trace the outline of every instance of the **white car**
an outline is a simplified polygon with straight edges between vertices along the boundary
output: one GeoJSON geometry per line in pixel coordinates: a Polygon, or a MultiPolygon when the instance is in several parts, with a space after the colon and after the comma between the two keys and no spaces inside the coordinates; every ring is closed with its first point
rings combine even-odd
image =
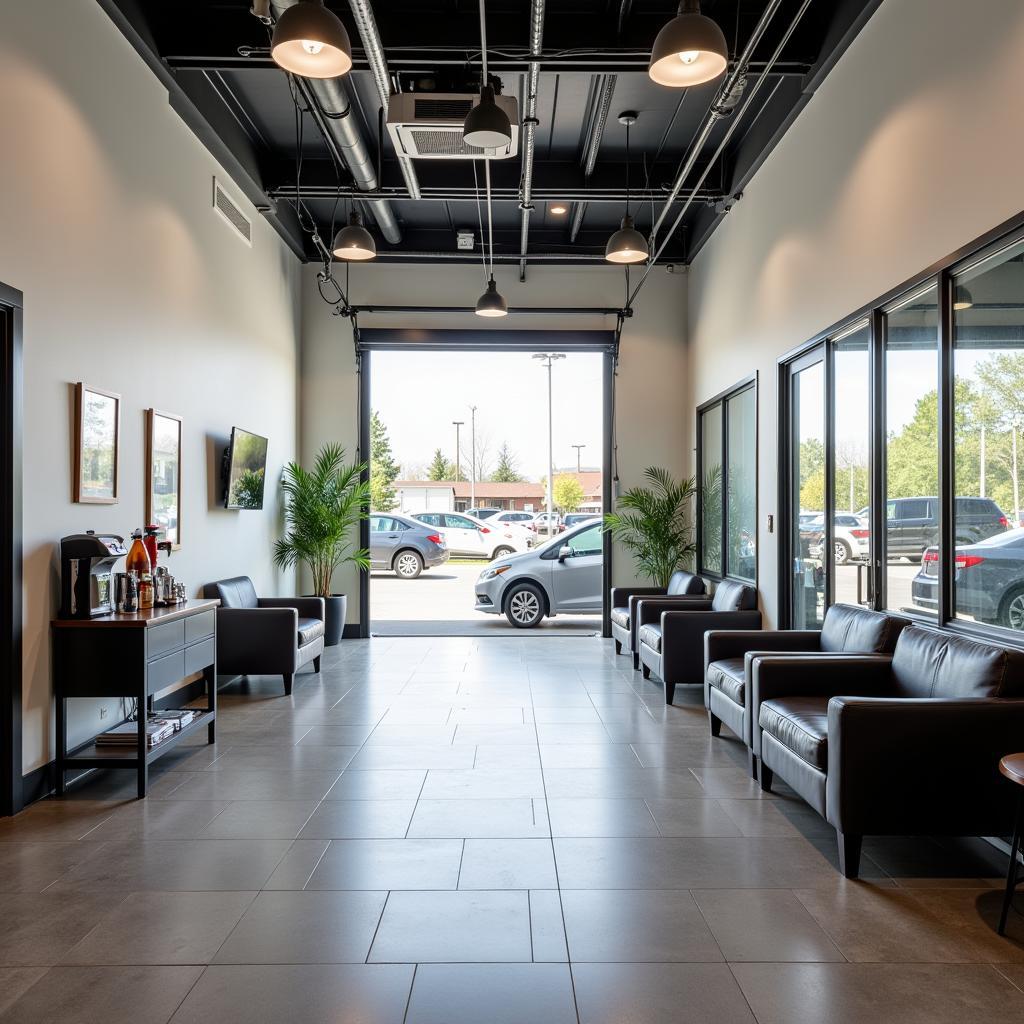
{"type": "Polygon", "coordinates": [[[532,538],[527,538],[527,531],[506,523],[493,523],[489,520],[480,520],[465,513],[425,511],[409,513],[417,520],[438,530],[446,542],[450,556],[454,558],[462,557],[494,559],[529,550],[532,538]]]}
{"type": "MultiPolygon", "coordinates": [[[[865,560],[869,558],[870,546],[870,531],[866,520],[849,513],[836,513],[834,519],[833,541],[834,547],[834,560],[836,564],[845,564],[853,560],[865,560]]],[[[809,544],[809,557],[819,559],[823,557],[824,535],[824,517],[806,526],[810,529],[819,528],[822,532],[809,544]]]]}

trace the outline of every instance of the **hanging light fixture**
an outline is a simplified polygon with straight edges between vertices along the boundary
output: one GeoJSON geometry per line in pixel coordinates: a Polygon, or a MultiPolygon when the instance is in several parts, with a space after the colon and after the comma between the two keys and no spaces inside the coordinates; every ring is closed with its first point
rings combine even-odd
{"type": "Polygon", "coordinates": [[[953,307],[955,311],[962,311],[971,308],[974,304],[973,296],[966,286],[962,285],[957,285],[955,289],[953,307]]]}
{"type": "Polygon", "coordinates": [[[323,0],[300,0],[281,14],[274,28],[271,45],[271,58],[286,71],[301,77],[321,79],[339,77],[348,73],[352,67],[351,46],[348,34],[341,20],[324,6],[323,0]]]}
{"type": "Polygon", "coordinates": [[[660,30],[653,45],[648,72],[651,79],[658,84],[678,88],[693,86],[708,82],[724,74],[728,61],[728,46],[723,32],[714,20],[701,14],[699,0],[681,0],[676,17],[660,30]]]}
{"type": "Polygon", "coordinates": [[[374,259],[377,254],[375,241],[369,231],[363,226],[360,214],[353,209],[349,216],[348,225],[339,230],[335,236],[332,248],[333,255],[339,259],[347,261],[364,261],[374,259]]]}
{"type": "Polygon", "coordinates": [[[466,144],[481,149],[497,149],[508,146],[511,142],[512,134],[511,124],[507,115],[495,102],[494,90],[488,83],[487,49],[485,15],[485,1],[480,0],[479,9],[481,36],[481,89],[479,102],[472,107],[466,116],[463,127],[463,138],[466,144]]]}
{"type": "Polygon", "coordinates": [[[630,195],[629,190],[629,173],[630,153],[629,136],[630,128],[636,121],[638,116],[636,112],[628,111],[620,114],[618,120],[626,129],[626,211],[620,225],[620,229],[611,236],[606,246],[605,259],[610,262],[618,264],[631,264],[644,261],[649,255],[649,247],[647,241],[641,233],[635,229],[633,219],[629,212],[630,195]]]}
{"type": "Polygon", "coordinates": [[[484,317],[503,317],[508,315],[507,300],[496,290],[496,283],[492,273],[489,279],[486,291],[481,295],[476,304],[475,311],[476,315],[484,317]]]}

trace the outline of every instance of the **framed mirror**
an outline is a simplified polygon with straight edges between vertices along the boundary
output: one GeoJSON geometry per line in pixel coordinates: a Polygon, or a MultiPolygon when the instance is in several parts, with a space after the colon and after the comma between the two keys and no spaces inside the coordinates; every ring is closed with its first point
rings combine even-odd
{"type": "Polygon", "coordinates": [[[112,504],[118,502],[118,472],[120,405],[120,395],[89,386],[79,382],[75,385],[74,457],[73,502],[80,503],[112,504]]]}
{"type": "Polygon", "coordinates": [[[147,409],[146,414],[146,474],[147,486],[145,510],[146,525],[155,524],[159,529],[158,540],[170,542],[175,549],[181,546],[181,496],[180,491],[181,473],[182,417],[154,409],[147,409]]]}

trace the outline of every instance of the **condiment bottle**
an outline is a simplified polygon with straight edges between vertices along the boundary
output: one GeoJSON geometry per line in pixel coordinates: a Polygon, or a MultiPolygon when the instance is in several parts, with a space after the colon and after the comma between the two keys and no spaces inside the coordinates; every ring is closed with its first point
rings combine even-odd
{"type": "Polygon", "coordinates": [[[145,529],[144,542],[150,561],[151,571],[155,571],[157,566],[158,556],[158,536],[159,528],[155,525],[148,525],[145,529]]]}
{"type": "Polygon", "coordinates": [[[150,574],[152,569],[152,564],[144,542],[141,528],[132,532],[133,542],[126,559],[126,572],[137,572],[141,581],[142,576],[150,574]]]}

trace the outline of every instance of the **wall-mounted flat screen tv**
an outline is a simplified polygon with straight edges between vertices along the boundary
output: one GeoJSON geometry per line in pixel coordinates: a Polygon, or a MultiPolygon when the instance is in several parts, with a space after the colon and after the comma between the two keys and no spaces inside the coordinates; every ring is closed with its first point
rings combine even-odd
{"type": "Polygon", "coordinates": [[[225,503],[227,509],[263,509],[268,439],[233,426],[230,446],[225,455],[225,482],[226,486],[225,503]]]}

